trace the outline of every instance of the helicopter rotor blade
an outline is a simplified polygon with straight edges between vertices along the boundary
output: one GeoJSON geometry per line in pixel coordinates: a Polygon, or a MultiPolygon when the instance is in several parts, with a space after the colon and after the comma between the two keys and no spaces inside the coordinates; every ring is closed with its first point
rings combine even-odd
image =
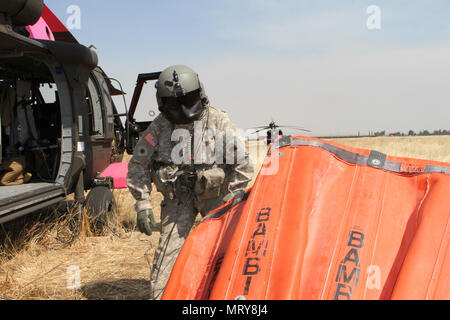
{"type": "Polygon", "coordinates": [[[253,134],[261,132],[267,130],[276,130],[282,128],[291,129],[310,133],[311,131],[307,129],[301,127],[285,125],[278,125],[273,122],[268,126],[260,126],[252,128],[250,129],[258,129],[253,134]]]}
{"type": "Polygon", "coordinates": [[[267,130],[271,128],[264,128],[259,130],[258,130],[252,133],[253,134],[254,134],[267,130]]]}
{"type": "Polygon", "coordinates": [[[284,126],[273,125],[269,125],[271,126],[263,126],[250,128],[253,129],[274,129],[279,128],[284,126]]]}
{"type": "Polygon", "coordinates": [[[307,129],[301,128],[289,128],[291,129],[300,131],[305,132],[311,133],[312,131],[307,129]]]}
{"type": "Polygon", "coordinates": [[[306,132],[312,132],[309,130],[304,128],[292,126],[287,126],[279,125],[281,126],[277,126],[281,128],[293,129],[306,132]]]}
{"type": "Polygon", "coordinates": [[[279,127],[290,128],[300,128],[302,127],[295,126],[283,125],[279,125],[279,127]]]}

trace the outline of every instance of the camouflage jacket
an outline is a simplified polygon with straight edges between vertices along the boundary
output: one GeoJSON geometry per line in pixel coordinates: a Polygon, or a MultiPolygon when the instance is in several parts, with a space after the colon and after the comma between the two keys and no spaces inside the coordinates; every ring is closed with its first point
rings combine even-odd
{"type": "Polygon", "coordinates": [[[212,107],[206,108],[199,121],[189,125],[176,125],[170,122],[161,114],[156,118],[142,135],[134,150],[133,158],[130,160],[127,181],[129,189],[136,200],[135,212],[151,208],[150,197],[153,181],[157,188],[164,196],[172,199],[178,196],[175,191],[173,182],[181,176],[187,173],[195,173],[197,181],[189,187],[196,195],[197,199],[214,196],[222,197],[223,203],[231,200],[238,191],[244,191],[254,174],[253,164],[242,140],[239,136],[236,128],[226,113],[212,107]],[[212,192],[205,192],[205,184],[209,186],[220,184],[219,189],[212,192]],[[203,177],[205,181],[200,181],[199,177],[203,177]]]}

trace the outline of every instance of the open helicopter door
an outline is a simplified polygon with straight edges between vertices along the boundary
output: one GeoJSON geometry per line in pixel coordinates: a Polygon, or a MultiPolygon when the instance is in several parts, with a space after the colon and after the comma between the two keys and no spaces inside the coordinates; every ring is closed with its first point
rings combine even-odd
{"type": "MultiPolygon", "coordinates": [[[[61,68],[56,68],[61,65],[52,54],[53,49],[58,50],[56,46],[51,47],[50,42],[40,41],[28,38],[16,32],[10,25],[0,23],[0,46],[2,50],[0,57],[0,79],[1,86],[14,92],[14,98],[10,98],[9,108],[4,108],[6,104],[2,103],[2,113],[3,127],[1,148],[3,148],[1,157],[3,165],[8,167],[10,162],[19,169],[18,182],[14,181],[16,177],[12,176],[13,181],[8,181],[0,186],[0,225],[63,200],[66,194],[65,183],[69,184],[68,175],[72,160],[71,153],[72,140],[68,141],[62,140],[63,148],[52,149],[58,142],[45,143],[40,139],[42,143],[34,144],[37,139],[30,139],[33,143],[20,146],[13,142],[18,141],[24,124],[30,121],[30,104],[34,108],[37,114],[48,115],[49,106],[40,95],[41,85],[51,83],[55,84],[59,89],[66,88],[67,83],[61,68]],[[29,157],[25,157],[25,164],[35,172],[29,181],[30,175],[14,161],[14,155],[26,153],[29,157]],[[14,184],[21,182],[20,174],[27,176],[27,181],[21,184],[14,184]],[[47,166],[53,175],[39,177],[42,172],[48,173],[47,166]],[[64,161],[52,161],[58,156],[64,157],[64,161]],[[4,111],[8,109],[10,116],[6,117],[4,111]],[[22,80],[33,79],[31,87],[29,82],[22,80]],[[22,120],[22,125],[18,125],[19,115],[22,120]],[[56,162],[56,170],[52,164],[56,162]],[[19,93],[20,99],[15,96],[19,93]],[[59,165],[62,169],[58,170],[59,165]]],[[[72,121],[67,121],[64,128],[58,124],[55,128],[59,132],[71,130],[72,121]]],[[[66,104],[66,112],[72,115],[72,104],[67,94],[63,100],[66,104]]],[[[44,128],[48,129],[49,123],[31,121],[38,127],[41,134],[44,128]]],[[[20,25],[31,24],[33,20],[20,23],[20,25]]],[[[5,12],[4,2],[0,7],[0,11],[5,12]]],[[[58,140],[55,135],[49,137],[58,140]]],[[[65,137],[72,137],[66,133],[65,137]]],[[[16,4],[11,1],[7,4],[16,4]]],[[[48,121],[48,116],[43,118],[48,121]]]]}
{"type": "Polygon", "coordinates": [[[143,88],[147,81],[157,81],[161,73],[162,72],[155,72],[153,73],[147,73],[138,75],[136,87],[133,96],[130,106],[127,118],[126,129],[126,149],[128,154],[133,154],[134,148],[139,139],[141,133],[147,129],[151,122],[140,122],[136,121],[135,116],[136,109],[140,98],[142,93],[143,88]]]}

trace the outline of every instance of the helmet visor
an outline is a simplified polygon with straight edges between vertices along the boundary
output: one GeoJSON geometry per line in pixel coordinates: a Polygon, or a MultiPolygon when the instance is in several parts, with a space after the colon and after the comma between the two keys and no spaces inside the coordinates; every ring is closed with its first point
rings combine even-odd
{"type": "Polygon", "coordinates": [[[163,104],[165,108],[173,109],[177,109],[180,106],[184,106],[189,109],[193,107],[201,98],[200,97],[200,90],[195,90],[183,96],[176,98],[178,97],[163,97],[162,100],[163,104]]]}

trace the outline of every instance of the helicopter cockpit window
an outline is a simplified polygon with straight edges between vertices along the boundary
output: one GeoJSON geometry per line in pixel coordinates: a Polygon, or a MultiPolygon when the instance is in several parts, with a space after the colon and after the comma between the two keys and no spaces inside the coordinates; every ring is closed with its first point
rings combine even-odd
{"type": "Polygon", "coordinates": [[[100,90],[98,85],[95,79],[91,76],[88,82],[88,87],[87,98],[89,101],[90,109],[92,115],[91,128],[91,135],[96,136],[104,136],[103,108],[103,104],[100,90]]]}

